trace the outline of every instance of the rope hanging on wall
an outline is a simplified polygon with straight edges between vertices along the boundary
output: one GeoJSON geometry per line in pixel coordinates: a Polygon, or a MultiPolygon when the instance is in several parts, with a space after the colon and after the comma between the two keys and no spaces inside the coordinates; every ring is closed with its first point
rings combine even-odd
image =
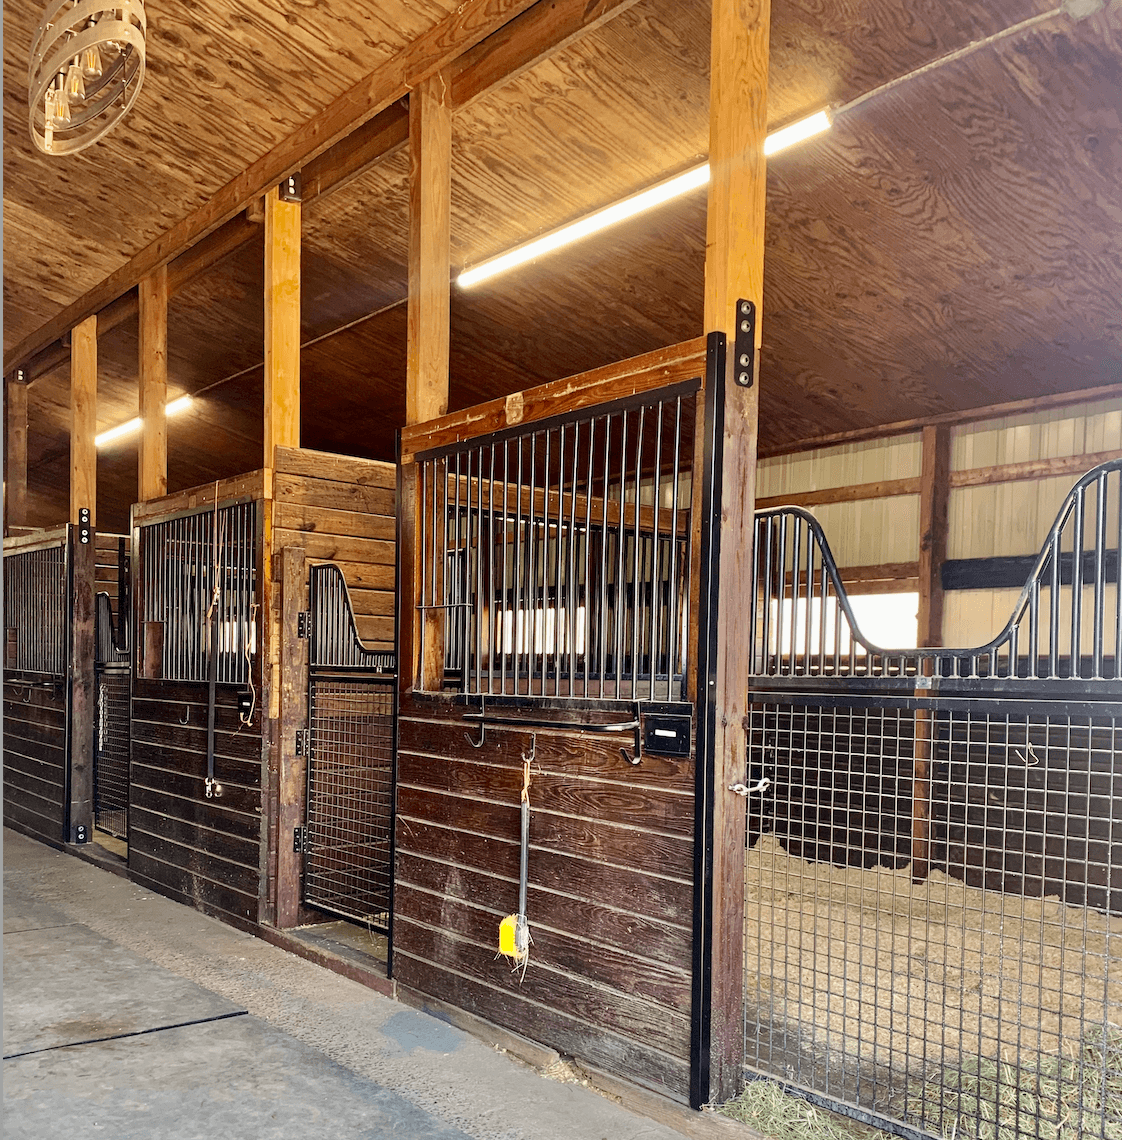
{"type": "Polygon", "coordinates": [[[52,156],[77,153],[100,139],[127,113],[138,96],[145,73],[146,16],[142,0],[50,0],[31,44],[28,75],[29,129],[37,149],[52,156]]]}
{"type": "Polygon", "coordinates": [[[523,771],[523,782],[520,796],[521,828],[518,912],[501,920],[499,932],[499,953],[511,961],[516,972],[521,966],[521,976],[524,977],[532,941],[526,915],[527,897],[530,808],[528,794],[530,785],[530,768],[536,756],[536,734],[531,734],[530,753],[522,753],[523,771]]]}

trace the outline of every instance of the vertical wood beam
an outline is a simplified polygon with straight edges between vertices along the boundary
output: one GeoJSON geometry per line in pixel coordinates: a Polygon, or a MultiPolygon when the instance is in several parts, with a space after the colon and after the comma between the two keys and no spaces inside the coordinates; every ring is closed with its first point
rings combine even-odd
{"type": "Polygon", "coordinates": [[[6,402],[5,467],[5,534],[10,528],[26,526],[27,510],[27,416],[28,400],[27,385],[20,375],[8,380],[5,387],[6,402]]]}
{"type": "Polygon", "coordinates": [[[168,297],[167,268],[165,264],[139,283],[139,412],[142,423],[139,451],[138,498],[142,502],[161,497],[167,493],[167,438],[166,415],[167,391],[167,313],[168,297]]]}
{"type": "Polygon", "coordinates": [[[300,287],[301,205],[299,201],[282,201],[278,188],[273,186],[265,195],[265,258],[264,363],[264,467],[275,468],[275,450],[277,446],[300,447],[300,287]]]}
{"type": "Polygon", "coordinates": [[[410,95],[409,119],[410,141],[410,218],[408,262],[408,354],[406,392],[406,424],[413,425],[444,415],[448,407],[450,255],[451,112],[450,85],[444,72],[439,72],[416,87],[410,95]]]}
{"type": "Polygon", "coordinates": [[[96,459],[97,345],[97,318],[93,315],[74,328],[71,335],[71,378],[70,399],[71,421],[70,454],[70,522],[77,524],[79,508],[88,507],[91,513],[91,526],[96,525],[96,459]]]}
{"type": "Polygon", "coordinates": [[[944,594],[941,575],[947,554],[951,456],[951,433],[949,425],[930,425],[923,428],[920,491],[920,521],[918,643],[922,647],[940,647],[943,643],[944,594]]]}
{"type": "MultiPolygon", "coordinates": [[[[452,119],[450,85],[445,72],[438,72],[411,91],[409,109],[410,149],[410,217],[408,267],[406,422],[409,426],[445,415],[448,408],[449,373],[451,124],[452,119]]],[[[409,620],[415,624],[408,641],[422,647],[417,680],[423,689],[440,688],[443,669],[443,612],[434,610],[422,612],[411,605],[409,620]]],[[[416,511],[424,510],[424,496],[416,493],[416,469],[410,468],[409,494],[402,499],[416,511]]],[[[415,538],[425,532],[417,517],[410,528],[415,538]]],[[[419,587],[414,574],[410,578],[414,594],[419,587]]]]}
{"type": "Polygon", "coordinates": [[[741,1088],[743,1068],[745,801],[726,789],[744,780],[749,666],[747,655],[755,584],[751,562],[757,447],[759,349],[761,338],[766,160],[765,156],[770,0],[713,0],[711,41],[710,158],[704,308],[705,331],[711,338],[707,411],[706,502],[707,552],[702,567],[702,618],[698,647],[697,859],[695,864],[694,1049],[691,1100],[696,1106],[734,1096],[741,1088]],[[755,304],[755,353],[750,387],[733,381],[744,368],[734,359],[733,346],[741,297],[755,304]],[[713,397],[720,391],[714,369],[724,372],[723,424],[718,435],[713,397]],[[726,334],[727,352],[722,366],[712,352],[712,333],[726,334]]]}

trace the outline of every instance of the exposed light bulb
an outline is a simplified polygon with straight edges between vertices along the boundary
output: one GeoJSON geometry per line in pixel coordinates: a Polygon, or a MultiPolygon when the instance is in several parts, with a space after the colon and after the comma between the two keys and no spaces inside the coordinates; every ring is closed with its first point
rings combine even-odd
{"type": "Polygon", "coordinates": [[[44,146],[48,153],[53,152],[54,138],[55,97],[53,88],[48,88],[44,96],[44,146]]]}
{"type": "Polygon", "coordinates": [[[82,69],[77,63],[72,63],[68,69],[66,83],[66,98],[72,104],[76,104],[85,100],[85,84],[82,69]]]}
{"type": "Polygon", "coordinates": [[[82,59],[82,71],[84,78],[92,80],[100,79],[104,73],[100,51],[96,44],[84,51],[82,59]]]}
{"type": "Polygon", "coordinates": [[[64,128],[69,125],[71,118],[70,106],[67,96],[60,86],[53,91],[53,113],[52,120],[55,127],[64,128]]]}

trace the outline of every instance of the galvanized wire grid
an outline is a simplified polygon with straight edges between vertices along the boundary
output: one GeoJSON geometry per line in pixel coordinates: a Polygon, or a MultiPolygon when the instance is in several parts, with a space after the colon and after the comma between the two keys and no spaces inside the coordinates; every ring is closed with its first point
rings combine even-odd
{"type": "Polygon", "coordinates": [[[932,708],[930,790],[912,781],[917,717],[902,701],[894,708],[792,697],[754,705],[749,718],[749,775],[754,786],[770,781],[749,800],[749,845],[746,882],[745,1051],[749,1072],[770,1075],[838,1105],[874,1114],[920,1134],[1012,1140],[1122,1138],[1122,741],[1116,714],[956,706],[932,708]],[[925,876],[917,872],[913,790],[928,802],[931,869],[925,876]]]}
{"type": "Polygon", "coordinates": [[[304,888],[307,903],[388,933],[391,874],[393,723],[393,678],[331,679],[312,677],[309,704],[311,736],[304,888]]]}
{"type": "Polygon", "coordinates": [[[94,769],[94,811],[96,828],[126,840],[129,797],[130,723],[130,676],[126,670],[104,670],[97,674],[97,705],[96,722],[97,734],[94,769]]]}

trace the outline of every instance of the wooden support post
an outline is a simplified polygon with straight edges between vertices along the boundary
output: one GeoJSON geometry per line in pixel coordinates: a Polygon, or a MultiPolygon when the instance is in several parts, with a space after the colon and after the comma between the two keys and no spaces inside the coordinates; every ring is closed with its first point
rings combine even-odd
{"type": "Polygon", "coordinates": [[[450,88],[444,73],[440,71],[418,86],[410,95],[410,219],[408,265],[408,350],[406,403],[406,423],[410,425],[432,420],[448,412],[450,250],[451,122],[450,88]]]}
{"type": "Polygon", "coordinates": [[[161,497],[167,494],[167,439],[166,416],[167,390],[167,309],[168,297],[167,266],[162,266],[139,283],[139,410],[142,423],[139,451],[138,498],[142,502],[161,497]]]}
{"type": "Polygon", "coordinates": [[[71,335],[71,411],[70,520],[73,526],[70,550],[71,611],[68,680],[70,690],[68,735],[69,739],[68,824],[67,842],[92,840],[93,816],[93,761],[95,706],[94,663],[94,604],[96,492],[97,317],[90,317],[74,328],[71,335]],[[82,507],[90,509],[89,528],[85,542],[79,541],[78,526],[82,507]]]}
{"type": "MultiPolygon", "coordinates": [[[[451,117],[450,87],[445,72],[437,72],[410,94],[410,199],[408,327],[408,348],[406,394],[406,424],[411,425],[434,419],[447,412],[449,384],[451,117]]],[[[423,647],[418,680],[423,689],[440,688],[443,668],[443,612],[429,609],[423,616],[413,607],[411,618],[416,624],[413,636],[423,647]]],[[[408,498],[416,511],[424,511],[424,496],[417,493],[414,470],[408,498]]],[[[419,517],[414,521],[413,534],[418,538],[425,532],[419,517]]]]}
{"type": "Polygon", "coordinates": [[[5,534],[12,528],[25,526],[27,515],[27,416],[28,400],[27,385],[20,374],[7,381],[5,388],[6,402],[5,471],[5,534]]]}
{"type": "Polygon", "coordinates": [[[920,484],[920,525],[918,643],[921,647],[938,647],[943,645],[943,624],[944,594],[941,575],[947,552],[948,506],[951,477],[951,433],[949,425],[930,425],[923,428],[922,443],[922,464],[920,484]]]}
{"type": "Polygon", "coordinates": [[[96,524],[96,444],[97,352],[97,316],[86,319],[71,332],[71,401],[70,474],[70,521],[76,524],[79,520],[78,511],[83,507],[89,507],[91,526],[96,524]]]}
{"type": "Polygon", "coordinates": [[[710,168],[705,275],[705,331],[710,338],[704,471],[700,626],[698,636],[698,724],[693,1031],[691,1101],[694,1105],[725,1100],[740,1091],[743,1071],[745,801],[727,789],[744,780],[749,667],[747,654],[755,586],[751,562],[757,446],[758,374],[763,273],[766,160],[769,0],[713,0],[711,41],[710,168]],[[754,350],[750,364],[737,359],[732,347],[741,318],[739,299],[754,305],[754,350]],[[717,356],[713,333],[727,336],[727,353],[717,356]]]}
{"type": "Polygon", "coordinates": [[[264,467],[275,468],[275,450],[277,446],[300,447],[300,285],[301,205],[299,201],[282,200],[278,188],[273,186],[265,196],[264,414],[264,467]]]}

